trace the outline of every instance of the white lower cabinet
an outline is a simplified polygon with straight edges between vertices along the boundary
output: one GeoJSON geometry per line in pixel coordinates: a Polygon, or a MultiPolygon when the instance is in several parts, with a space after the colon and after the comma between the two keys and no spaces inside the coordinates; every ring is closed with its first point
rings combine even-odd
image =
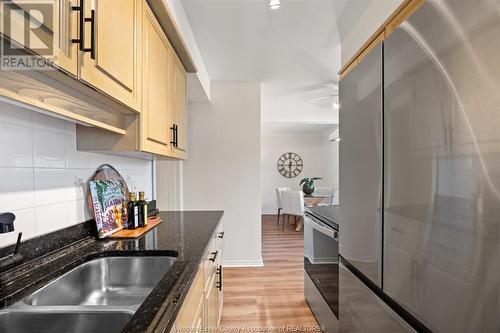
{"type": "Polygon", "coordinates": [[[222,223],[220,223],[204,255],[203,260],[198,269],[198,271],[179,312],[174,325],[171,330],[171,333],[178,332],[193,332],[197,333],[209,330],[213,330],[219,327],[223,301],[222,284],[222,263],[221,261],[223,245],[222,239],[224,235],[223,230],[222,223]]]}

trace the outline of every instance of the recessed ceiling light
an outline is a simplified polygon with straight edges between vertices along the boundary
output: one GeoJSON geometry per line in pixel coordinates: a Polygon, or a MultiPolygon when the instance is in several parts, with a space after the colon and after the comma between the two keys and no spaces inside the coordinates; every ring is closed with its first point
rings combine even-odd
{"type": "Polygon", "coordinates": [[[280,8],[280,0],[270,0],[270,1],[269,5],[272,10],[276,10],[276,9],[280,8]]]}

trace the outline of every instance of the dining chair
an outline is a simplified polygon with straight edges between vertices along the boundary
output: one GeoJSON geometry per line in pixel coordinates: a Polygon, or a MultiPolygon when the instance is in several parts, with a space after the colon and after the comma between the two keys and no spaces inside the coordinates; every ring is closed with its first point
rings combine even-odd
{"type": "Polygon", "coordinates": [[[285,218],[287,218],[289,222],[289,217],[291,213],[290,199],[290,195],[291,191],[289,190],[285,190],[280,192],[281,193],[282,207],[282,212],[283,218],[282,216],[283,232],[285,228],[285,218]]]}
{"type": "Polygon", "coordinates": [[[331,206],[333,203],[333,198],[334,192],[333,188],[329,187],[317,187],[312,195],[326,197],[317,205],[320,206],[331,206]]]}
{"type": "Polygon", "coordinates": [[[294,217],[297,222],[296,229],[296,231],[301,231],[303,226],[303,216],[305,207],[304,202],[304,193],[301,191],[290,191],[289,193],[290,209],[290,215],[294,217]]]}
{"type": "Polygon", "coordinates": [[[339,205],[339,190],[335,190],[334,193],[332,201],[332,205],[339,205]]]}
{"type": "Polygon", "coordinates": [[[287,187],[280,187],[275,189],[276,192],[277,204],[278,213],[277,211],[278,218],[277,219],[277,224],[279,224],[280,220],[280,214],[283,208],[283,204],[281,192],[288,190],[290,189],[287,187]]]}

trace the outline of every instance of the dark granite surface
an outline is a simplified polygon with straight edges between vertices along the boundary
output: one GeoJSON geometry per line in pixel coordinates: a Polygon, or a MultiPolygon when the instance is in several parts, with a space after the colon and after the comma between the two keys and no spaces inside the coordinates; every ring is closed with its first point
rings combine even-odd
{"type": "MultiPolygon", "coordinates": [[[[20,247],[20,251],[24,257],[24,261],[28,261],[55,251],[74,243],[80,241],[84,238],[89,236],[96,237],[97,233],[95,222],[93,220],[75,225],[61,230],[24,241],[23,239],[20,247]]],[[[0,257],[3,257],[14,252],[15,244],[2,248],[0,248],[0,257]]]]}
{"type": "MultiPolygon", "coordinates": [[[[176,256],[177,260],[142,304],[122,332],[139,332],[156,329],[162,331],[170,328],[194,278],[205,251],[223,215],[223,211],[184,211],[182,212],[159,212],[164,222],[137,240],[96,240],[92,223],[88,222],[45,236],[24,243],[20,251],[28,260],[23,264],[0,275],[0,308],[8,307],[44,285],[83,263],[98,257],[115,256],[136,256],[161,255],[176,256]]],[[[2,255],[11,251],[9,247],[0,249],[2,255]]]]}
{"type": "Polygon", "coordinates": [[[310,207],[306,208],[306,212],[307,212],[316,218],[326,223],[335,229],[339,230],[340,219],[339,208],[341,206],[335,205],[331,206],[322,206],[310,207]]]}

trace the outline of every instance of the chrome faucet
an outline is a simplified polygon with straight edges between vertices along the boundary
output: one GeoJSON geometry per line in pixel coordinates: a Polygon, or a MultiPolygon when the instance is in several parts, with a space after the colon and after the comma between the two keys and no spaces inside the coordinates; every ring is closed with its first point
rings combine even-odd
{"type": "MultiPolygon", "coordinates": [[[[15,248],[13,253],[4,257],[0,258],[0,273],[18,265],[23,259],[23,255],[19,254],[19,249],[22,236],[21,231],[18,236],[15,248]]],[[[16,217],[13,213],[0,213],[0,233],[6,233],[14,231],[14,221],[16,217]]]]}

